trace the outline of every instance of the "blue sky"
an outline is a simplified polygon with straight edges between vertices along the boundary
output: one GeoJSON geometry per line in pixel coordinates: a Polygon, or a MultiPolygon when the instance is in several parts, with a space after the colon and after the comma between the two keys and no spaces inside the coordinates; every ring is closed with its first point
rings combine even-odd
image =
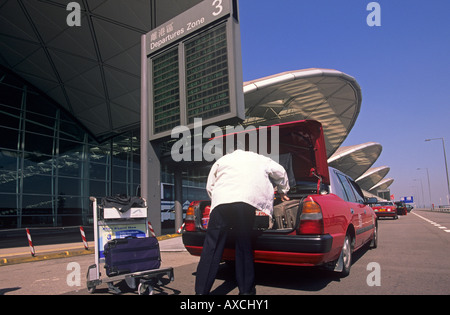
{"type": "Polygon", "coordinates": [[[366,9],[371,0],[320,0],[310,1],[288,0],[240,0],[241,27],[244,81],[252,80],[286,71],[310,68],[326,68],[339,70],[356,78],[362,89],[363,99],[361,111],[356,124],[343,145],[354,145],[372,141],[382,144],[383,152],[374,166],[388,166],[392,169],[387,176],[396,179],[390,190],[397,198],[414,195],[416,199],[429,203],[428,182],[425,168],[429,169],[432,199],[435,204],[446,204],[447,186],[442,145],[441,141],[424,142],[428,138],[445,138],[447,154],[450,158],[450,0],[391,0],[377,1],[381,8],[381,27],[369,27],[365,21],[369,13],[366,9]],[[424,194],[422,199],[422,185],[424,194]]]}

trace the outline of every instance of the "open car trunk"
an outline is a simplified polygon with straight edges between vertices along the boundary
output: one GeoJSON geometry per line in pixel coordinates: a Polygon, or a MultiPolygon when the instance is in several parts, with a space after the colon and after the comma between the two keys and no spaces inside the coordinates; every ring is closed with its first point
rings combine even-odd
{"type": "MultiPolygon", "coordinates": [[[[304,120],[265,127],[261,127],[256,130],[258,137],[257,153],[261,153],[258,148],[268,149],[278,144],[279,156],[279,163],[284,167],[287,172],[291,189],[288,195],[292,199],[285,211],[283,206],[278,206],[281,202],[279,198],[275,198],[273,217],[265,217],[263,213],[257,212],[255,229],[262,229],[268,219],[270,222],[268,232],[288,232],[297,228],[299,224],[303,199],[309,195],[319,193],[321,189],[328,191],[330,183],[326,151],[322,126],[319,122],[310,120],[304,120]],[[272,133],[277,131],[274,128],[278,129],[279,136],[276,144],[271,143],[272,133]],[[267,139],[260,139],[260,133],[264,129],[264,135],[267,135],[267,139]],[[260,141],[266,141],[264,146],[260,141]],[[297,206],[291,204],[297,202],[297,206]]],[[[196,224],[198,229],[206,229],[209,218],[209,201],[201,201],[196,214],[196,224]]],[[[227,139],[224,143],[231,141],[235,142],[242,138],[242,134],[248,133],[248,131],[224,135],[227,139]],[[231,137],[235,138],[232,140],[228,139],[231,137]]],[[[249,150],[249,141],[245,141],[246,146],[246,150],[249,150]]],[[[253,150],[255,146],[253,143],[253,150]]]]}

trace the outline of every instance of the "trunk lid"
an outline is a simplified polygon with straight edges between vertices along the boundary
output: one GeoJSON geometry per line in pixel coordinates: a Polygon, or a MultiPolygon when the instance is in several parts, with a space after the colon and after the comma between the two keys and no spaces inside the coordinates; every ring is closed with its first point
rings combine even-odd
{"type": "Polygon", "coordinates": [[[263,150],[267,151],[268,148],[272,148],[272,155],[274,146],[278,146],[279,158],[279,163],[285,168],[288,173],[291,186],[295,183],[302,182],[318,182],[318,176],[323,184],[329,185],[330,183],[326,150],[322,125],[318,121],[310,120],[304,120],[268,126],[260,127],[256,129],[257,136],[254,137],[255,130],[245,130],[240,132],[230,133],[220,137],[213,138],[212,140],[223,140],[224,152],[226,152],[225,146],[231,143],[235,143],[244,138],[245,149],[259,153],[264,154],[263,150]],[[272,143],[272,135],[274,128],[278,128],[279,134],[278,139],[273,139],[278,143],[272,143]],[[229,138],[234,136],[234,140],[229,138]],[[226,140],[220,139],[225,137],[226,140]],[[249,133],[249,136],[244,135],[249,133]],[[257,143],[251,143],[252,141],[257,143]]]}

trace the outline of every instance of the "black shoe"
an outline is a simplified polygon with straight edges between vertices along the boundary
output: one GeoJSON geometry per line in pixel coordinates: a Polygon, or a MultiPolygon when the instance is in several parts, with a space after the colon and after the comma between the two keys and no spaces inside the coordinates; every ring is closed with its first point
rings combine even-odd
{"type": "Polygon", "coordinates": [[[248,292],[243,292],[242,294],[240,291],[239,295],[256,295],[256,288],[253,288],[252,290],[248,292]]]}

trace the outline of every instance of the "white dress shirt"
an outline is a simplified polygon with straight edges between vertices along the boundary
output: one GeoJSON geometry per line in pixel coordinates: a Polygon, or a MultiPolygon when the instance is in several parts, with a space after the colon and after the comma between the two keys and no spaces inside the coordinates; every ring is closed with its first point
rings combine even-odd
{"type": "Polygon", "coordinates": [[[237,150],[220,158],[212,167],[209,174],[207,184],[207,191],[212,201],[211,208],[211,212],[217,205],[239,202],[244,202],[253,206],[258,210],[262,210],[267,214],[272,216],[273,209],[274,187],[277,187],[279,193],[287,193],[289,190],[288,176],[284,168],[279,164],[267,157],[251,152],[237,150]]]}

